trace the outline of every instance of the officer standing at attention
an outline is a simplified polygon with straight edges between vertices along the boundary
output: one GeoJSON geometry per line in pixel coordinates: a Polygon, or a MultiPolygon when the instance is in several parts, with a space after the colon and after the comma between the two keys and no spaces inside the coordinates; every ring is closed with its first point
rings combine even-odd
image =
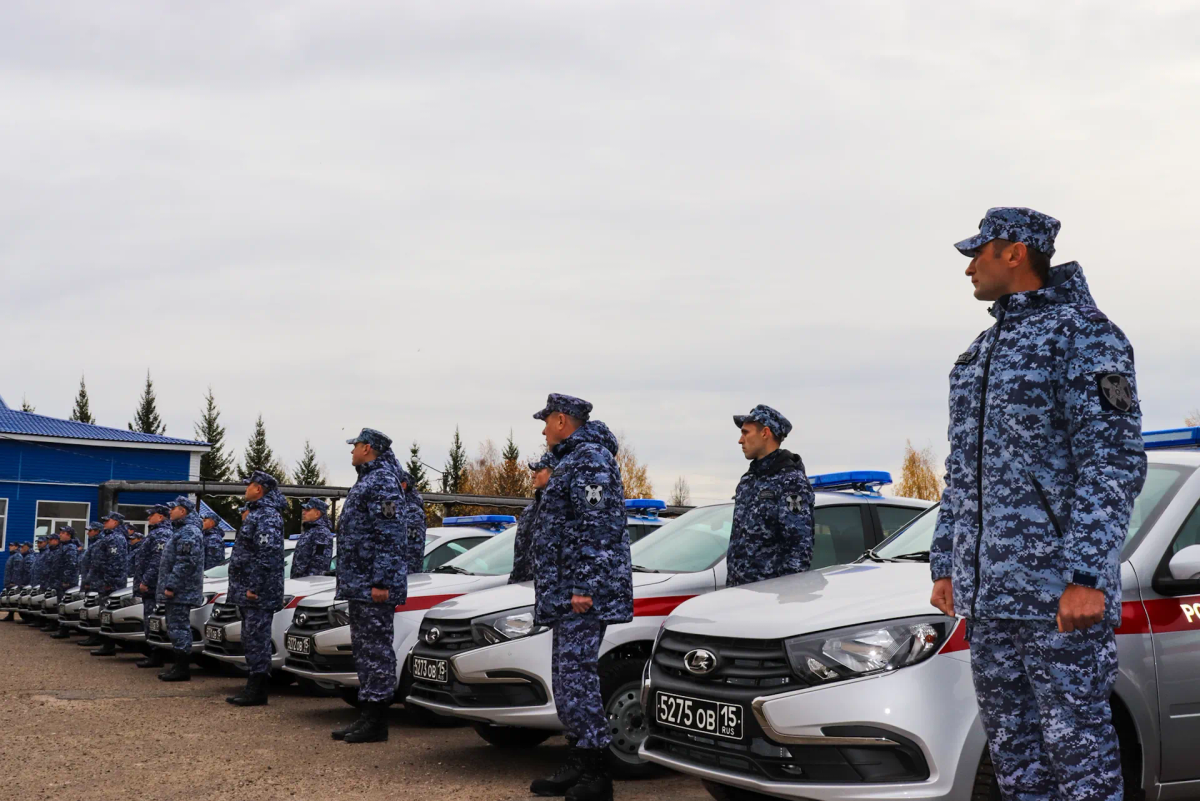
{"type": "MultiPolygon", "coordinates": [[[[124,516],[117,512],[112,512],[102,518],[104,530],[98,545],[100,549],[94,558],[92,576],[94,585],[93,590],[99,593],[99,602],[102,609],[109,594],[126,586],[127,578],[127,559],[128,543],[125,533],[124,516]]],[[[89,652],[94,656],[111,656],[117,653],[115,643],[111,638],[101,637],[102,647],[89,652]]]]}
{"type": "Polygon", "coordinates": [[[289,577],[294,579],[310,576],[322,576],[328,573],[331,565],[333,545],[333,537],[327,515],[328,505],[323,499],[314,497],[306,501],[302,506],[302,532],[295,548],[289,577]]]}
{"type": "MultiPolygon", "coordinates": [[[[149,636],[149,620],[156,605],[158,578],[161,559],[167,543],[173,537],[173,528],[168,518],[172,510],[167,503],[153,504],[149,509],[148,523],[149,531],[134,557],[131,578],[134,585],[134,595],[140,598],[143,609],[143,624],[145,635],[149,636]]],[[[146,644],[145,658],[134,663],[139,668],[155,668],[164,666],[165,650],[146,644]]]]}
{"type": "MultiPolygon", "coordinates": [[[[137,553],[143,541],[143,534],[139,529],[129,525],[127,536],[128,549],[127,556],[127,571],[131,579],[134,575],[133,568],[137,553]]],[[[134,584],[136,588],[136,582],[134,584]]]]}
{"type": "Polygon", "coordinates": [[[734,415],[732,419],[741,432],[739,440],[744,456],[752,462],[736,488],[733,522],[727,555],[727,586],[731,587],[807,571],[810,565],[814,540],[813,517],[814,493],[800,456],[779,447],[792,429],[791,423],[775,409],[759,404],[748,415],[734,415]]]}
{"type": "Polygon", "coordinates": [[[569,801],[592,801],[612,798],[612,784],[605,757],[611,741],[598,675],[599,648],[607,625],[633,620],[632,570],[622,482],[616,459],[618,440],[602,422],[589,420],[593,404],[568,395],[552,394],[534,418],[545,422],[543,432],[549,450],[558,461],[542,496],[534,538],[535,590],[535,623],[553,627],[552,676],[554,700],[570,746],[567,763],[552,776],[532,782],[531,792],[539,796],[565,795],[569,801]]]}
{"type": "Polygon", "coordinates": [[[190,681],[190,665],[192,642],[190,615],[192,608],[203,604],[204,545],[200,517],[196,512],[194,503],[185,496],[180,496],[168,506],[172,532],[162,551],[157,575],[156,600],[166,604],[166,622],[174,657],[174,667],[157,675],[159,679],[167,682],[190,681]]]}
{"type": "Polygon", "coordinates": [[[29,541],[20,543],[19,554],[21,558],[20,567],[20,571],[15,577],[18,586],[25,586],[31,584],[34,553],[31,549],[33,544],[29,541]]]}
{"type": "Polygon", "coordinates": [[[379,458],[385,464],[398,476],[405,499],[405,518],[407,533],[407,546],[406,550],[407,574],[423,573],[427,522],[422,495],[417,490],[411,474],[401,465],[393,450],[389,447],[379,458]]]}
{"type": "Polygon", "coordinates": [[[274,477],[257,469],[251,475],[246,490],[247,514],[234,542],[229,571],[230,580],[227,595],[229,602],[238,605],[242,616],[242,638],[249,674],[246,686],[242,693],[226,699],[229,703],[240,706],[254,706],[268,704],[267,683],[271,667],[271,628],[274,613],[283,607],[284,557],[283,512],[287,504],[274,477]]]}
{"type": "MultiPolygon", "coordinates": [[[[67,591],[79,584],[79,559],[78,546],[74,539],[75,532],[72,526],[62,525],[59,531],[59,553],[56,589],[58,596],[61,600],[67,591]]],[[[55,620],[52,625],[55,630],[51,637],[55,639],[69,639],[70,631],[62,625],[60,620],[55,620]]]]}
{"type": "MultiPolygon", "coordinates": [[[[100,550],[98,543],[103,524],[98,521],[91,521],[87,533],[87,544],[81,559],[81,571],[80,586],[85,593],[93,590],[96,559],[100,550]]],[[[103,639],[94,633],[89,633],[84,639],[76,644],[82,647],[94,647],[103,643],[103,639]]]]}
{"type": "Polygon", "coordinates": [[[1097,308],[1078,262],[1050,267],[1059,221],[1028,208],[992,208],[981,222],[978,234],[954,246],[971,260],[967,269],[976,299],[989,302],[995,322],[958,357],[950,375],[950,453],[946,461],[946,486],[931,548],[932,604],[948,615],[965,615],[977,700],[1001,794],[1007,799],[1121,800],[1123,796],[1121,759],[1108,701],[1117,675],[1115,628],[1121,620],[1119,553],[1146,470],[1132,348],[1122,331],[1097,308]]]}
{"type": "MultiPolygon", "coordinates": [[[[48,548],[41,568],[42,586],[43,591],[55,591],[59,581],[59,574],[60,562],[59,558],[61,543],[57,532],[48,538],[48,548]]],[[[57,622],[43,617],[36,627],[42,631],[50,631],[57,627],[57,622]]]]}
{"type": "Polygon", "coordinates": [[[528,466],[532,473],[532,483],[534,491],[534,498],[532,503],[523,509],[518,519],[514,547],[514,561],[508,584],[530,581],[535,579],[533,556],[535,532],[543,494],[552,474],[555,460],[552,454],[547,452],[538,459],[530,462],[528,466]]]}
{"type": "Polygon", "coordinates": [[[395,692],[397,662],[393,644],[395,607],[406,602],[408,546],[406,534],[406,501],[400,478],[391,465],[391,438],[376,430],[365,427],[357,437],[346,442],[354,447],[350,457],[358,475],[344,502],[340,523],[336,598],[348,601],[353,656],[360,683],[358,694],[362,716],[352,726],[331,732],[334,739],[352,743],[387,741],[388,735],[386,712],[395,692]]]}
{"type": "Polygon", "coordinates": [[[222,563],[225,558],[225,545],[224,534],[220,527],[220,518],[214,513],[210,512],[202,516],[205,555],[204,562],[205,571],[222,563]]]}
{"type": "MultiPolygon", "coordinates": [[[[4,579],[4,587],[7,589],[18,586],[17,581],[21,574],[23,558],[19,551],[19,546],[17,541],[8,543],[8,557],[5,564],[4,579]]],[[[10,611],[4,621],[10,621],[14,620],[14,612],[10,611]]]]}

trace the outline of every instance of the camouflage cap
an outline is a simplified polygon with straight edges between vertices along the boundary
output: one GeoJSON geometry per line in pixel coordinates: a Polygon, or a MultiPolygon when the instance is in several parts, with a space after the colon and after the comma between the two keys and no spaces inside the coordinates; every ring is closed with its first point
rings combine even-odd
{"type": "Polygon", "coordinates": [[[307,510],[314,509],[319,511],[323,514],[328,513],[328,504],[324,499],[317,497],[311,497],[302,504],[302,509],[307,510]]]}
{"type": "Polygon", "coordinates": [[[166,505],[168,509],[172,509],[176,507],[181,507],[185,509],[190,513],[194,512],[196,508],[195,503],[191,501],[186,495],[181,495],[166,505]]]}
{"type": "Polygon", "coordinates": [[[556,457],[551,452],[546,452],[535,460],[531,460],[528,464],[530,470],[535,472],[544,469],[549,469],[553,470],[557,463],[556,457]]]}
{"type": "Polygon", "coordinates": [[[72,525],[64,524],[60,524],[57,529],[57,533],[61,534],[61,533],[65,532],[69,533],[72,537],[76,536],[75,530],[72,525]]]}
{"type": "Polygon", "coordinates": [[[370,428],[363,428],[357,437],[347,440],[347,444],[365,443],[378,453],[382,453],[391,447],[392,441],[388,436],[377,430],[370,428]]]}
{"type": "Polygon", "coordinates": [[[150,505],[147,509],[147,514],[150,515],[159,514],[164,516],[168,515],[172,504],[167,502],[163,502],[161,503],[157,503],[150,505]]]}
{"type": "Polygon", "coordinates": [[[792,430],[792,424],[779,412],[771,407],[760,404],[753,408],[749,414],[743,415],[734,415],[733,420],[736,426],[740,428],[747,421],[755,422],[771,430],[777,440],[781,443],[792,430]]]}
{"type": "Polygon", "coordinates": [[[36,535],[36,542],[39,544],[45,544],[47,541],[47,535],[36,535]]]}
{"type": "Polygon", "coordinates": [[[32,547],[32,543],[29,541],[24,541],[20,543],[21,548],[22,547],[32,547]]]}
{"type": "Polygon", "coordinates": [[[126,535],[128,539],[139,539],[143,538],[143,534],[140,529],[131,526],[127,528],[126,535]]]}
{"type": "Polygon", "coordinates": [[[560,412],[583,421],[588,421],[593,406],[590,402],[568,395],[556,393],[551,393],[547,399],[545,408],[534,414],[532,418],[545,421],[551,413],[560,412]]]}
{"type": "Polygon", "coordinates": [[[1002,239],[1012,242],[1021,242],[1051,258],[1055,251],[1055,238],[1062,225],[1058,220],[1032,209],[1019,207],[996,207],[988,210],[984,218],[979,222],[979,234],[954,244],[963,255],[974,257],[983,245],[995,239],[1002,239]]]}
{"type": "Polygon", "coordinates": [[[222,521],[219,515],[214,512],[207,512],[201,516],[201,520],[212,520],[219,525],[222,521]]]}
{"type": "Polygon", "coordinates": [[[119,523],[125,521],[125,517],[121,513],[113,511],[105,515],[101,518],[101,522],[106,522],[112,520],[116,521],[119,523]]]}
{"type": "Polygon", "coordinates": [[[88,530],[99,530],[103,528],[102,522],[98,521],[90,521],[88,525],[88,530]]]}
{"type": "Polygon", "coordinates": [[[270,492],[278,487],[278,481],[271,475],[261,470],[254,470],[248,478],[248,484],[258,484],[263,488],[265,492],[270,492]]]}

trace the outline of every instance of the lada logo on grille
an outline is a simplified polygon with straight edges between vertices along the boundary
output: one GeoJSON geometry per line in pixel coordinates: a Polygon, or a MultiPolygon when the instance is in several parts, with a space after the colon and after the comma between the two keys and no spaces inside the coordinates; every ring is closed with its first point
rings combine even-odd
{"type": "Polygon", "coordinates": [[[691,673],[697,675],[706,675],[715,670],[717,663],[717,658],[712,652],[705,649],[694,649],[686,654],[684,658],[684,664],[686,669],[691,673]]]}
{"type": "Polygon", "coordinates": [[[441,630],[436,626],[429,629],[424,635],[424,640],[426,644],[432,645],[439,641],[441,637],[441,630]]]}
{"type": "Polygon", "coordinates": [[[306,613],[302,613],[296,616],[295,621],[297,625],[302,627],[306,625],[308,621],[308,616],[306,613]]]}

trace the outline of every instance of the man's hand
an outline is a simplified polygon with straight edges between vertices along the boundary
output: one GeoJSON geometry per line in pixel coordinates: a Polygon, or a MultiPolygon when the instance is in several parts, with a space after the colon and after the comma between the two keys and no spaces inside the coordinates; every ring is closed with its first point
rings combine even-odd
{"type": "Polygon", "coordinates": [[[592,606],[592,600],[591,596],[572,595],[571,604],[573,612],[580,614],[586,613],[592,606]]]}
{"type": "Polygon", "coordinates": [[[164,589],[164,596],[167,598],[173,598],[174,594],[172,590],[168,589],[164,589]]]}
{"type": "Polygon", "coordinates": [[[388,601],[391,592],[387,589],[382,589],[373,587],[371,590],[371,598],[373,603],[384,603],[388,601]]]}
{"type": "Polygon", "coordinates": [[[1103,620],[1105,612],[1105,596],[1103,591],[1074,584],[1068,585],[1060,599],[1057,621],[1060,633],[1086,629],[1103,620]]]}
{"type": "Polygon", "coordinates": [[[933,587],[930,603],[944,614],[951,617],[955,616],[952,582],[951,578],[943,578],[935,581],[933,587]]]}
{"type": "Polygon", "coordinates": [[[139,592],[144,594],[149,592],[148,586],[143,583],[139,584],[139,592]]]}
{"type": "Polygon", "coordinates": [[[258,600],[259,596],[252,591],[248,590],[246,592],[246,598],[249,600],[258,600]]]}

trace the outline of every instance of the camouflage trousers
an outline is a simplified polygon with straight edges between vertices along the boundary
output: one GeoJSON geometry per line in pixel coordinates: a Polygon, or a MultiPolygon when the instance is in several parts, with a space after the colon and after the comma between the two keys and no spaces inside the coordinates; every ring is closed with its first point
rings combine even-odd
{"type": "Polygon", "coordinates": [[[272,627],[274,611],[266,608],[244,606],[239,607],[242,620],[241,634],[247,667],[250,674],[269,674],[271,669],[272,627]]]}
{"type": "Polygon", "coordinates": [[[191,606],[183,603],[175,603],[167,602],[166,607],[166,613],[165,617],[169,636],[174,650],[178,652],[191,652],[193,639],[190,624],[190,618],[191,606]]]}
{"type": "Polygon", "coordinates": [[[607,624],[592,614],[568,614],[557,621],[553,628],[552,661],[552,688],[558,716],[564,727],[569,739],[575,739],[578,748],[592,749],[607,748],[611,740],[604,708],[598,672],[598,659],[600,646],[607,624]]]}
{"type": "Polygon", "coordinates": [[[397,661],[393,643],[395,605],[391,603],[379,604],[350,600],[349,606],[352,652],[360,683],[357,697],[364,702],[389,702],[395,697],[397,661]]]}
{"type": "Polygon", "coordinates": [[[1060,633],[1054,621],[1005,620],[978,620],[971,624],[970,643],[973,677],[980,713],[1001,793],[1005,801],[1122,801],[1123,785],[1118,742],[1108,702],[1118,673],[1114,628],[1103,622],[1084,631],[1060,633]]]}
{"type": "Polygon", "coordinates": [[[148,598],[143,597],[141,600],[143,611],[143,629],[147,639],[147,645],[149,640],[149,619],[153,614],[156,604],[153,591],[151,591],[148,598]]]}

